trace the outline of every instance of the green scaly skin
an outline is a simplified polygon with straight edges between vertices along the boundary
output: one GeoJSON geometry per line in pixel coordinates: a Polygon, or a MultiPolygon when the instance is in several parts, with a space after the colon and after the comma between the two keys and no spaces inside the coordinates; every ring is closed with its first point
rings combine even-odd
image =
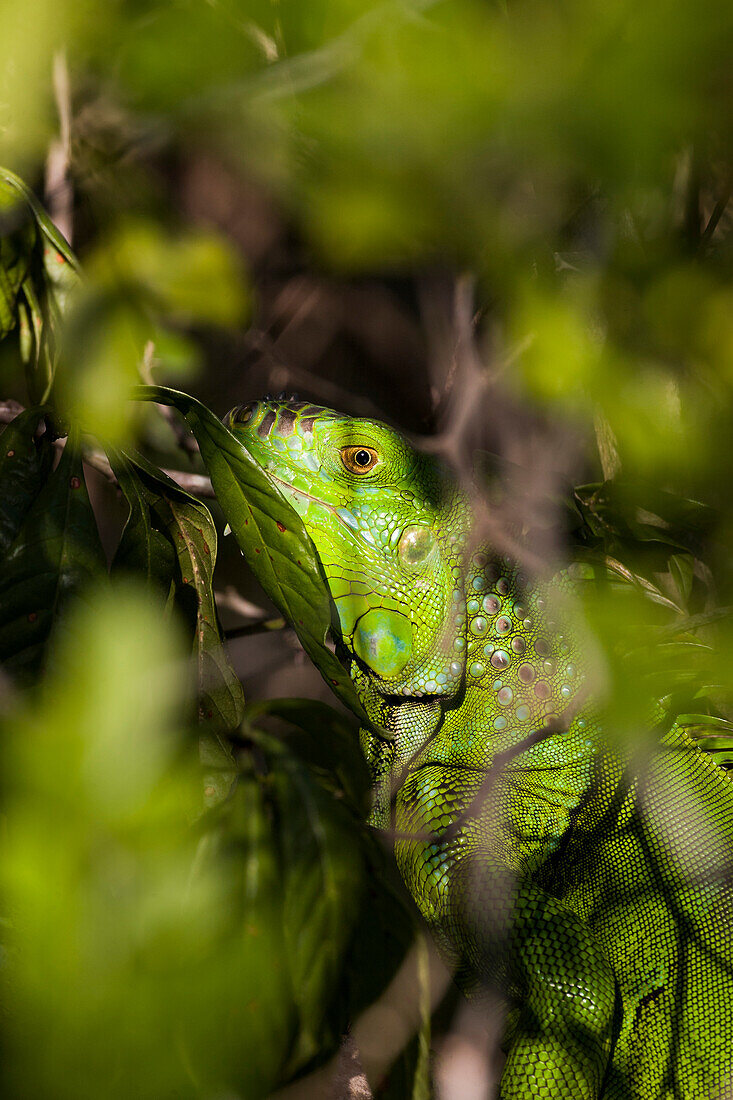
{"type": "Polygon", "coordinates": [[[362,744],[375,779],[374,824],[394,829],[396,860],[416,902],[469,993],[499,986],[509,1007],[501,1097],[636,1100],[720,1100],[733,1079],[733,892],[729,883],[733,824],[733,783],[677,730],[660,740],[660,751],[635,771],[608,750],[583,688],[588,646],[566,608],[576,582],[567,570],[545,584],[529,583],[514,563],[470,542],[470,504],[439,465],[380,422],[350,418],[320,407],[270,399],[234,410],[227,422],[301,516],[319,554],[335,605],[338,647],[368,713],[382,733],[362,731],[362,744]]]}

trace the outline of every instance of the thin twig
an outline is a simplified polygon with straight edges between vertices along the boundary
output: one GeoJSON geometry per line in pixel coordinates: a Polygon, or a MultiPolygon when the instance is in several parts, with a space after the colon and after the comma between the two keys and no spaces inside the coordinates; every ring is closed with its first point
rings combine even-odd
{"type": "Polygon", "coordinates": [[[227,641],[266,632],[279,631],[285,629],[288,625],[285,619],[280,617],[262,620],[224,631],[224,636],[227,641]]]}
{"type": "Polygon", "coordinates": [[[195,496],[210,499],[214,499],[216,495],[209,477],[205,475],[166,468],[162,468],[162,472],[178,484],[181,488],[195,496]]]}
{"type": "Polygon", "coordinates": [[[73,236],[73,189],[69,174],[71,159],[71,97],[68,67],[65,52],[60,50],[53,58],[53,85],[55,100],[59,118],[59,136],[50,145],[46,163],[45,196],[45,203],[51,218],[61,234],[71,245],[73,236]]]}
{"type": "MultiPolygon", "coordinates": [[[[567,731],[574,719],[587,701],[588,691],[587,687],[580,690],[571,704],[555,717],[549,720],[540,728],[531,732],[518,742],[495,754],[488,768],[480,770],[485,772],[483,780],[467,804],[459,811],[454,819],[439,833],[428,830],[406,831],[391,829],[389,834],[393,840],[434,843],[445,843],[455,838],[466,823],[480,814],[492,795],[496,786],[505,773],[507,767],[516,757],[553,736],[567,731]]],[[[399,791],[411,770],[410,765],[419,758],[424,749],[423,743],[393,781],[391,803],[394,808],[399,791]]]]}
{"type": "MultiPolygon", "coordinates": [[[[155,407],[169,426],[176,440],[177,446],[190,458],[199,453],[198,443],[190,431],[181,421],[172,408],[155,402],[155,407]]],[[[145,343],[142,360],[139,365],[139,373],[144,383],[152,386],[155,382],[152,374],[155,358],[155,351],[154,342],[150,340],[145,343]]]]}
{"type": "Polygon", "coordinates": [[[230,585],[223,590],[215,590],[214,596],[218,607],[231,611],[248,619],[262,619],[267,617],[267,611],[243,597],[234,586],[230,585]]]}
{"type": "Polygon", "coordinates": [[[727,206],[733,191],[733,177],[731,175],[722,194],[715,205],[700,240],[700,249],[709,243],[727,206]]]}

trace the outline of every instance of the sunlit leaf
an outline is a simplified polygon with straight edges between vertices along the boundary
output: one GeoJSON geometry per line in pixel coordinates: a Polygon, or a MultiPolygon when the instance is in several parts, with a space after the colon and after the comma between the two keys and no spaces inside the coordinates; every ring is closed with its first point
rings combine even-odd
{"type": "Polygon", "coordinates": [[[196,437],[220,505],[250,567],[267,594],[293,626],[305,650],[336,694],[368,725],[368,720],[350,679],[326,644],[332,621],[332,601],[316,552],[300,518],[235,437],[207,408],[190,396],[165,387],[152,386],[135,389],[138,398],[174,406],[183,416],[196,437]]]}

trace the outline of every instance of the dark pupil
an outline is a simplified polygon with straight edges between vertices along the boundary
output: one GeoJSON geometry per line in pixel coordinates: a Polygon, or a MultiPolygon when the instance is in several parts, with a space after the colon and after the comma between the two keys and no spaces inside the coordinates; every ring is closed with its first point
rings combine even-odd
{"type": "Polygon", "coordinates": [[[354,456],[355,464],[361,467],[364,467],[369,465],[371,461],[371,453],[363,449],[356,452],[354,456]]]}

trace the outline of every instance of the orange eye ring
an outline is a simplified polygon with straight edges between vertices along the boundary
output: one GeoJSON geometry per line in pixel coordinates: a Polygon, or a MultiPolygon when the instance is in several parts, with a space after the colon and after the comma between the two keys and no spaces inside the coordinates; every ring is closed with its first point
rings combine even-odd
{"type": "Polygon", "coordinates": [[[370,472],[376,464],[379,457],[377,451],[373,448],[361,445],[342,447],[340,454],[343,465],[349,472],[358,475],[363,475],[370,472]]]}

